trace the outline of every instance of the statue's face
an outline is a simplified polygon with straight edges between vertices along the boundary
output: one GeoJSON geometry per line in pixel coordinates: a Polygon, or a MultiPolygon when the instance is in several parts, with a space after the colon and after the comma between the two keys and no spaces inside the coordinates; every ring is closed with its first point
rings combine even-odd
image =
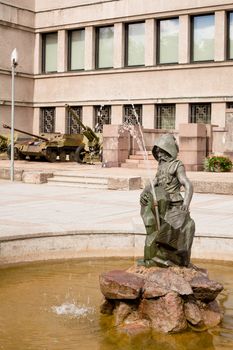
{"type": "Polygon", "coordinates": [[[158,161],[168,161],[172,158],[171,157],[168,153],[163,150],[159,148],[158,149],[157,151],[158,161]]]}

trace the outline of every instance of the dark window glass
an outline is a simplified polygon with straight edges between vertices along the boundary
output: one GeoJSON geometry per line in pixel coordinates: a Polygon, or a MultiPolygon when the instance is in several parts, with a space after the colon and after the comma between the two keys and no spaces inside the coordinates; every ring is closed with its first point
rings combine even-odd
{"type": "Polygon", "coordinates": [[[191,104],[191,115],[190,122],[193,123],[201,123],[210,124],[211,122],[211,104],[207,103],[203,104],[191,104]]]}
{"type": "Polygon", "coordinates": [[[55,107],[43,107],[42,109],[41,107],[40,122],[40,132],[43,133],[53,133],[55,130],[55,107]]]}
{"type": "MultiPolygon", "coordinates": [[[[82,130],[79,124],[78,123],[76,118],[69,112],[68,111],[66,122],[66,132],[69,134],[74,134],[81,133],[82,130]]],[[[82,122],[82,107],[80,106],[72,106],[72,110],[76,113],[80,121],[82,122]]]]}
{"type": "Polygon", "coordinates": [[[111,106],[95,106],[94,122],[95,126],[95,132],[102,132],[103,130],[103,125],[106,124],[111,124],[111,106]]]}
{"type": "Polygon", "coordinates": [[[123,123],[124,123],[132,125],[137,125],[139,122],[142,126],[142,105],[134,105],[134,107],[131,105],[125,105],[124,108],[123,123]]]}
{"type": "Polygon", "coordinates": [[[157,105],[157,114],[156,123],[155,127],[159,129],[175,129],[175,113],[176,111],[175,104],[160,104],[162,105],[157,105]]]}

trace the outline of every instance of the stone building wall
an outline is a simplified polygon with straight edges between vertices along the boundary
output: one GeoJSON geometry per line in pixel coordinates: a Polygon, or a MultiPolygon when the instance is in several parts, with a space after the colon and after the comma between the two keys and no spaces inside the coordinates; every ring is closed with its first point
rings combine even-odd
{"type": "Polygon", "coordinates": [[[82,106],[83,123],[94,127],[94,107],[100,105],[111,105],[111,119],[113,124],[122,124],[124,106],[133,103],[142,106],[142,123],[145,128],[155,129],[157,106],[163,104],[175,104],[175,133],[179,128],[179,124],[190,122],[190,103],[209,103],[211,107],[211,123],[215,125],[216,145],[212,148],[217,152],[224,152],[223,132],[226,126],[227,103],[233,101],[233,88],[230,77],[233,70],[232,60],[227,59],[227,14],[233,10],[232,1],[207,0],[195,2],[188,0],[171,1],[137,0],[97,0],[93,1],[85,0],[48,0],[22,1],[10,0],[2,0],[0,6],[0,36],[7,39],[0,41],[0,51],[5,53],[0,58],[0,78],[3,86],[0,92],[0,121],[9,122],[10,90],[10,53],[16,46],[19,52],[20,62],[17,68],[16,85],[17,127],[24,127],[28,130],[39,132],[41,108],[54,107],[56,116],[56,131],[64,132],[66,128],[65,102],[75,106],[82,106]],[[191,17],[199,14],[215,14],[215,29],[214,60],[206,62],[192,62],[190,58],[191,36],[191,17]],[[178,62],[174,64],[159,64],[157,57],[158,21],[162,19],[179,17],[179,35],[178,62]],[[125,63],[125,47],[126,27],[128,23],[136,23],[145,21],[145,64],[139,67],[135,66],[127,67],[125,63]],[[108,69],[96,69],[96,29],[111,24],[114,28],[114,56],[113,67],[108,69]],[[80,71],[70,71],[68,65],[68,31],[81,28],[85,30],[85,60],[84,69],[80,71]],[[57,72],[42,74],[42,34],[57,32],[57,72]]]}

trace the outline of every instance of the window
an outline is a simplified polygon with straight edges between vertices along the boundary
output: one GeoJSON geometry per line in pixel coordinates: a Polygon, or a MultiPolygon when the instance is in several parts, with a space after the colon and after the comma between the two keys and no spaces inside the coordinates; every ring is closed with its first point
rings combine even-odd
{"type": "Polygon", "coordinates": [[[55,107],[43,107],[45,108],[41,108],[40,121],[40,132],[43,133],[53,133],[55,130],[55,107]]]}
{"type": "Polygon", "coordinates": [[[201,123],[210,124],[211,122],[211,104],[207,103],[203,104],[191,104],[191,115],[190,122],[193,123],[201,123]]]}
{"type": "Polygon", "coordinates": [[[113,67],[113,45],[114,31],[114,27],[112,26],[107,26],[109,27],[105,27],[97,28],[97,48],[96,67],[99,68],[109,68],[113,67]]]}
{"type": "Polygon", "coordinates": [[[137,125],[139,122],[142,126],[142,105],[134,105],[134,109],[132,105],[126,105],[124,106],[124,110],[123,123],[124,123],[132,125],[137,125]]]}
{"type": "Polygon", "coordinates": [[[126,28],[126,65],[129,66],[137,66],[144,65],[145,63],[145,23],[135,23],[133,24],[128,24],[126,28]]]}
{"type": "Polygon", "coordinates": [[[227,102],[226,107],[228,109],[233,109],[233,102],[227,102]]]}
{"type": "Polygon", "coordinates": [[[81,30],[77,30],[71,31],[69,33],[69,48],[68,53],[69,51],[68,64],[69,70],[83,70],[84,68],[84,64],[85,44],[85,30],[83,29],[79,29],[81,30]]]}
{"type": "Polygon", "coordinates": [[[194,16],[192,19],[192,61],[205,61],[214,60],[215,32],[215,23],[214,15],[202,15],[200,16],[194,16]]]}
{"type": "Polygon", "coordinates": [[[94,125],[95,123],[95,132],[102,132],[103,130],[103,125],[106,124],[111,124],[111,106],[95,106],[94,125]]]}
{"type": "Polygon", "coordinates": [[[161,64],[177,63],[178,61],[179,38],[179,19],[177,18],[172,18],[174,19],[160,20],[158,23],[158,62],[161,64]]]}
{"type": "Polygon", "coordinates": [[[228,47],[227,45],[228,49],[228,59],[233,59],[233,12],[232,12],[228,14],[228,47]]]}
{"type": "Polygon", "coordinates": [[[46,73],[51,72],[56,72],[57,70],[57,33],[51,33],[47,34],[44,34],[42,38],[42,56],[43,54],[42,61],[42,71],[46,73]]]}
{"type": "MultiPolygon", "coordinates": [[[[68,112],[66,120],[66,132],[69,134],[74,134],[81,133],[81,128],[77,121],[77,119],[69,112],[68,112]]],[[[82,122],[82,107],[78,106],[72,106],[72,110],[76,113],[81,122],[82,122]]]]}
{"type": "Polygon", "coordinates": [[[176,110],[175,108],[175,104],[160,104],[162,105],[157,105],[156,122],[155,128],[160,129],[175,129],[175,114],[176,110]]]}

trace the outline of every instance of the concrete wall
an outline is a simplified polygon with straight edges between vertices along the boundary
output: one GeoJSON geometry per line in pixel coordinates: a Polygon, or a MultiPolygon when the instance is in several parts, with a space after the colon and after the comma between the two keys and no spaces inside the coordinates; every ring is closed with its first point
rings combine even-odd
{"type": "Polygon", "coordinates": [[[105,0],[100,1],[98,0],[93,1],[83,0],[70,0],[66,1],[60,0],[55,2],[52,0],[36,0],[36,9],[37,13],[36,20],[36,28],[44,28],[50,26],[84,23],[97,20],[102,21],[110,20],[111,21],[123,18],[131,20],[133,16],[137,16],[137,18],[142,18],[143,16],[152,17],[156,15],[160,17],[174,16],[178,13],[195,12],[206,11],[211,12],[213,8],[218,10],[223,6],[232,6],[232,2],[228,0],[223,0],[220,4],[219,0],[205,0],[201,1],[185,0],[174,1],[166,0],[161,1],[148,0],[144,1],[140,0],[117,0],[113,1],[105,0]],[[46,14],[45,10],[49,10],[46,14]]]}

